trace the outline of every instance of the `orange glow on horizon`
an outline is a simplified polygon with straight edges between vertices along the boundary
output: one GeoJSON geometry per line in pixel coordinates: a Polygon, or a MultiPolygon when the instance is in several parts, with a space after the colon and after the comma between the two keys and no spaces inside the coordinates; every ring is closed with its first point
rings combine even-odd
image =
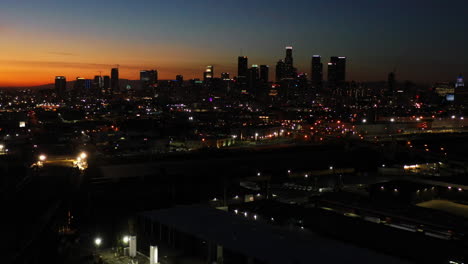
{"type": "MultiPolygon", "coordinates": [[[[68,81],[73,81],[78,77],[83,77],[89,79],[93,79],[95,75],[110,75],[111,68],[116,67],[115,65],[107,64],[83,64],[63,63],[59,62],[55,63],[27,62],[4,62],[0,61],[0,87],[23,87],[44,85],[54,83],[55,76],[65,76],[68,81]]],[[[120,79],[138,80],[140,71],[144,69],[158,69],[159,80],[170,80],[175,79],[176,75],[182,74],[186,80],[193,78],[202,78],[204,67],[199,65],[194,65],[193,69],[199,69],[199,72],[188,69],[178,70],[176,67],[166,68],[146,66],[120,65],[119,70],[120,79]]]]}

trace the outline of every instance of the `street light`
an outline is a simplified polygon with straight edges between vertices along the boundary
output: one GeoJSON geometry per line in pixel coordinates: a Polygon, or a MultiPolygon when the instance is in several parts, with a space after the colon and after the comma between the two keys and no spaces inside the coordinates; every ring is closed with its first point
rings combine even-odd
{"type": "Polygon", "coordinates": [[[128,244],[129,240],[130,240],[129,236],[124,236],[123,238],[123,242],[124,244],[128,244]]]}
{"type": "Polygon", "coordinates": [[[87,158],[87,154],[84,152],[82,152],[79,157],[82,159],[86,159],[87,158]]]}
{"type": "Polygon", "coordinates": [[[97,247],[99,247],[102,243],[102,239],[98,237],[98,238],[95,239],[94,242],[97,247]]]}
{"type": "Polygon", "coordinates": [[[47,159],[46,155],[42,154],[39,156],[39,161],[43,162],[44,161],[47,159]]]}

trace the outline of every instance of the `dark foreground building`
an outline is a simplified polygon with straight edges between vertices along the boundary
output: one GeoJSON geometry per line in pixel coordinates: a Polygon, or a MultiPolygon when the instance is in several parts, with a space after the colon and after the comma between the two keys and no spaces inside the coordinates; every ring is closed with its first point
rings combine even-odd
{"type": "MultiPolygon", "coordinates": [[[[332,263],[350,263],[350,261],[357,263],[405,263],[400,260],[392,257],[376,253],[372,251],[319,236],[306,230],[296,229],[286,229],[267,223],[271,219],[262,219],[256,216],[240,214],[235,214],[213,208],[200,206],[185,206],[155,211],[147,212],[140,215],[138,221],[138,244],[141,251],[149,250],[150,245],[184,252],[185,258],[189,255],[210,263],[234,263],[239,264],[270,263],[287,264],[332,263]]],[[[161,250],[160,255],[166,254],[161,250]]]]}

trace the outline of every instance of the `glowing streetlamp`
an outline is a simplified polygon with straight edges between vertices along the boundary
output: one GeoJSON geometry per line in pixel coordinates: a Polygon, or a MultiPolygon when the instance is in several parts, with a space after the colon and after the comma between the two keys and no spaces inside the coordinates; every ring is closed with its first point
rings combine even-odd
{"type": "Polygon", "coordinates": [[[95,246],[98,247],[102,244],[102,239],[99,237],[97,237],[94,241],[95,246]]]}
{"type": "Polygon", "coordinates": [[[123,242],[124,244],[128,244],[130,240],[129,236],[124,236],[123,238],[123,242]]]}
{"type": "Polygon", "coordinates": [[[39,155],[38,159],[40,160],[38,161],[44,162],[47,158],[47,156],[43,154],[41,154],[42,155],[39,155]]]}
{"type": "Polygon", "coordinates": [[[87,158],[87,154],[84,152],[83,152],[78,156],[82,159],[86,159],[87,158]]]}

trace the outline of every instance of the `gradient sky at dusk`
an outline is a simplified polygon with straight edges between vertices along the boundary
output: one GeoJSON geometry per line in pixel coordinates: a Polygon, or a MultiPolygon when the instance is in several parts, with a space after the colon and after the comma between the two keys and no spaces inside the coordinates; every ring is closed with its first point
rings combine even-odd
{"type": "Polygon", "coordinates": [[[249,64],[269,64],[273,76],[275,62],[284,56],[284,46],[293,45],[295,64],[300,71],[310,72],[310,56],[320,53],[327,63],[330,56],[348,56],[348,80],[384,80],[389,71],[396,67],[398,80],[435,81],[454,80],[458,73],[468,73],[468,1],[464,0],[298,0],[294,1],[280,0],[169,0],[1,0],[0,5],[0,86],[26,86],[52,83],[55,75],[65,75],[70,81],[79,76],[89,78],[102,72],[108,75],[115,64],[120,64],[121,78],[137,79],[140,69],[157,68],[161,79],[173,79],[176,74],[183,74],[185,78],[201,77],[205,66],[210,64],[215,65],[215,76],[225,71],[235,74],[237,59],[242,47],[243,54],[249,57],[249,64]]]}

